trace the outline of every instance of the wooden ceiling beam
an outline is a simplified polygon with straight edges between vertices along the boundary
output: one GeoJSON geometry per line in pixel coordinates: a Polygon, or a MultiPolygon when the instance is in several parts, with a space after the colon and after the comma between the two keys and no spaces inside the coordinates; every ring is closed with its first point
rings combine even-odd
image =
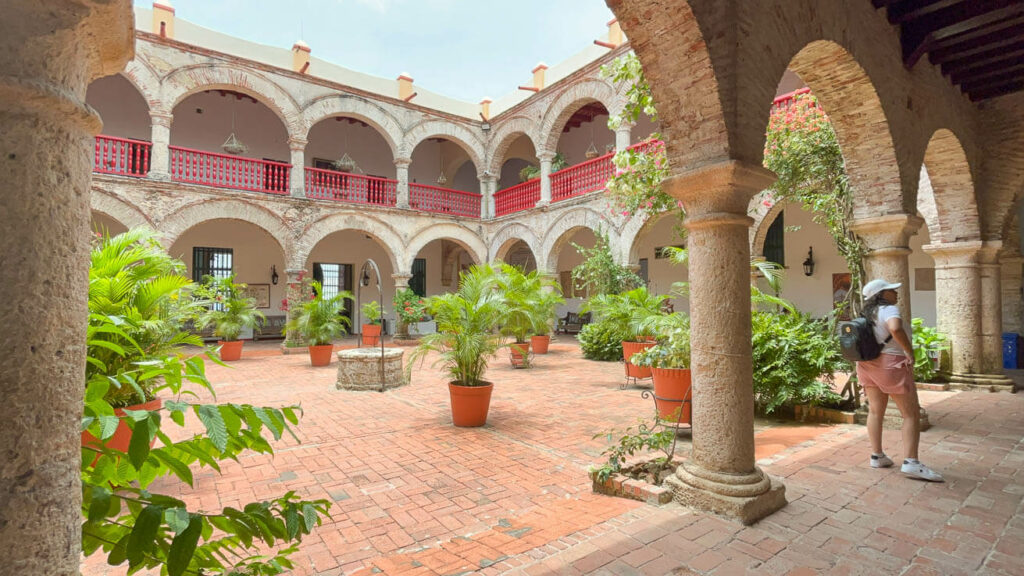
{"type": "Polygon", "coordinates": [[[1000,86],[996,86],[984,89],[977,90],[968,94],[970,100],[976,102],[989,99],[1019,91],[1024,89],[1024,79],[1016,82],[1011,82],[1000,86]]]}
{"type": "Polygon", "coordinates": [[[951,76],[951,81],[955,84],[959,85],[966,84],[972,84],[983,81],[989,78],[1020,72],[1024,72],[1024,61],[1018,60],[1016,64],[1009,66],[1001,66],[987,70],[977,70],[957,76],[951,76]]]}
{"type": "Polygon", "coordinates": [[[904,63],[908,69],[912,68],[928,51],[934,49],[940,40],[975,30],[1009,18],[1024,15],[1024,4],[1017,0],[990,0],[985,2],[972,2],[943,10],[927,18],[901,24],[901,40],[904,63]]]}
{"type": "Polygon", "coordinates": [[[1024,38],[1024,15],[1019,17],[1007,19],[986,27],[980,28],[975,31],[938,42],[928,54],[930,62],[936,65],[989,51],[994,48],[1014,43],[1024,38]]]}
{"type": "Polygon", "coordinates": [[[1010,44],[993,48],[989,50],[970,56],[949,61],[940,67],[944,75],[951,75],[985,67],[996,64],[1006,65],[1024,57],[1024,39],[1019,39],[1010,44]]]}
{"type": "Polygon", "coordinates": [[[946,9],[971,0],[903,0],[903,1],[890,4],[887,8],[887,17],[891,24],[898,24],[914,20],[945,9],[946,9]]]}
{"type": "Polygon", "coordinates": [[[1024,68],[1024,59],[1020,56],[1024,51],[1020,51],[1016,56],[1010,54],[1006,59],[991,63],[985,66],[980,66],[962,70],[954,73],[950,75],[950,80],[955,84],[962,84],[966,82],[971,82],[980,78],[996,75],[1002,72],[1007,72],[1018,69],[1024,68]]]}
{"type": "Polygon", "coordinates": [[[961,89],[966,92],[973,93],[1014,83],[1020,81],[1024,81],[1024,69],[991,76],[987,78],[973,82],[967,82],[961,85],[961,89]]]}

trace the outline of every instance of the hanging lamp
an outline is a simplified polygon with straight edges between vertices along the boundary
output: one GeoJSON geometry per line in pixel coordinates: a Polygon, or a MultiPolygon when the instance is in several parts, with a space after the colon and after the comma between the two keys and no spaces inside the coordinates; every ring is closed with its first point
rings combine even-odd
{"type": "Polygon", "coordinates": [[[344,136],[344,142],[343,155],[337,160],[333,162],[333,166],[337,171],[347,173],[354,173],[358,171],[359,167],[353,158],[347,153],[348,145],[348,129],[343,126],[344,136]]]}
{"type": "Polygon", "coordinates": [[[443,141],[442,140],[439,144],[439,171],[440,173],[436,183],[440,186],[447,184],[447,179],[444,173],[443,145],[443,141]]]}
{"type": "Polygon", "coordinates": [[[237,138],[235,134],[235,107],[232,103],[232,116],[231,133],[222,145],[222,149],[227,153],[233,155],[238,155],[243,154],[248,151],[248,147],[237,138]]]}
{"type": "Polygon", "coordinates": [[[593,131],[593,120],[590,123],[591,140],[590,144],[585,153],[585,157],[589,160],[598,157],[600,154],[594,142],[593,131]]]}

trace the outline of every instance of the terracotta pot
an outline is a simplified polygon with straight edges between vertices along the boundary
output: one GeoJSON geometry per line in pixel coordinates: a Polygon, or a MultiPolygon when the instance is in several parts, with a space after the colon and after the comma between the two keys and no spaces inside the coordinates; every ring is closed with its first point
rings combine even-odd
{"type": "Polygon", "coordinates": [[[218,341],[218,345],[220,346],[220,357],[222,361],[236,361],[240,359],[244,343],[241,339],[234,341],[218,341]]]}
{"type": "Polygon", "coordinates": [[[449,386],[453,424],[458,427],[479,427],[485,425],[488,413],[493,384],[489,382],[482,386],[465,386],[449,381],[449,386]]]}
{"type": "Polygon", "coordinates": [[[670,422],[691,423],[692,398],[691,385],[691,369],[674,369],[652,368],[654,392],[659,418],[670,422]]]}
{"type": "Polygon", "coordinates": [[[531,337],[531,345],[535,354],[547,354],[551,338],[549,334],[547,335],[535,335],[531,337]]]}
{"type": "Polygon", "coordinates": [[[381,332],[381,325],[375,324],[363,324],[361,333],[362,337],[362,344],[368,346],[375,346],[379,344],[381,332]]]}
{"type": "Polygon", "coordinates": [[[311,365],[316,367],[321,366],[326,366],[330,364],[334,347],[333,343],[328,345],[308,346],[309,353],[310,357],[311,365]]]}
{"type": "Polygon", "coordinates": [[[623,358],[625,363],[626,377],[643,379],[652,377],[651,367],[638,367],[629,362],[632,355],[654,346],[655,342],[648,341],[642,342],[622,341],[623,351],[623,358]]]}
{"type": "MultiPolygon", "coordinates": [[[[126,422],[123,419],[125,415],[125,410],[158,410],[162,408],[162,399],[158,397],[148,402],[140,404],[128,406],[124,408],[115,408],[115,415],[122,419],[119,423],[113,435],[102,443],[106,447],[127,453],[129,447],[133,432],[126,422]]],[[[81,446],[94,445],[98,445],[99,441],[96,437],[87,431],[81,432],[81,446]]],[[[151,447],[155,444],[156,436],[154,436],[150,443],[151,447]]],[[[98,459],[99,455],[95,457],[98,459]]],[[[95,458],[93,462],[95,465],[95,458]]]]}
{"type": "Polygon", "coordinates": [[[524,368],[528,367],[530,349],[531,345],[531,342],[517,343],[514,342],[509,344],[510,358],[513,367],[520,368],[524,368]]]}

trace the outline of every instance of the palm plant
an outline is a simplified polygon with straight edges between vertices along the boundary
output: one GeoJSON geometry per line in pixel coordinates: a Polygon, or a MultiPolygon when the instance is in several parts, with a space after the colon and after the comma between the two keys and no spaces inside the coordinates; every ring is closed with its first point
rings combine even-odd
{"type": "Polygon", "coordinates": [[[153,387],[159,379],[145,377],[146,373],[140,369],[139,362],[170,355],[185,345],[203,345],[199,338],[181,330],[181,326],[187,321],[195,318],[202,308],[204,301],[179,296],[194,285],[186,275],[184,264],[168,255],[160,244],[154,231],[145,227],[133,229],[114,237],[102,237],[90,253],[88,306],[89,310],[87,381],[106,380],[105,375],[118,375],[111,380],[104,399],[117,408],[153,399],[153,387]]]}
{"type": "Polygon", "coordinates": [[[526,273],[520,268],[503,262],[500,266],[500,271],[496,276],[496,287],[503,300],[503,313],[500,321],[502,333],[514,337],[515,343],[519,344],[527,342],[528,337],[534,329],[536,322],[537,308],[540,304],[541,295],[543,291],[541,278],[536,271],[526,273]]]}
{"type": "Polygon", "coordinates": [[[322,283],[314,280],[311,285],[315,294],[310,301],[303,303],[294,317],[288,322],[286,330],[296,332],[311,346],[329,345],[336,338],[344,334],[346,330],[350,325],[350,319],[342,315],[345,300],[354,300],[353,294],[349,291],[340,291],[334,296],[329,298],[324,296],[322,283]]]}
{"type": "Polygon", "coordinates": [[[382,309],[380,305],[377,301],[370,301],[365,303],[361,307],[361,311],[368,324],[375,325],[380,324],[380,320],[382,315],[382,309]]]}
{"type": "Polygon", "coordinates": [[[460,275],[459,289],[455,292],[431,297],[428,302],[428,308],[437,324],[437,332],[423,336],[419,344],[413,351],[406,369],[410,374],[416,359],[422,359],[430,351],[436,352],[441,355],[435,364],[442,365],[453,383],[464,386],[482,386],[488,384],[483,379],[490,357],[494,356],[502,343],[501,335],[495,332],[495,327],[503,316],[503,298],[497,289],[497,273],[491,265],[483,264],[474,266],[460,275]]]}
{"type": "Polygon", "coordinates": [[[559,284],[553,280],[540,278],[540,291],[537,297],[533,311],[533,330],[535,335],[542,336],[546,335],[551,332],[556,313],[557,307],[565,302],[562,296],[559,284]]]}
{"type": "Polygon", "coordinates": [[[199,325],[203,327],[214,326],[214,334],[224,341],[237,341],[242,331],[247,328],[254,329],[265,320],[264,314],[256,309],[256,302],[254,298],[246,297],[243,291],[247,285],[234,283],[235,274],[226,277],[216,278],[209,276],[204,277],[204,284],[195,291],[198,296],[208,299],[212,304],[198,319],[199,325]]]}
{"type": "Polygon", "coordinates": [[[664,295],[651,295],[646,287],[641,287],[618,294],[601,294],[590,299],[583,307],[583,311],[592,311],[597,317],[600,322],[621,326],[625,329],[625,334],[629,340],[641,340],[651,337],[656,334],[652,326],[652,318],[663,315],[663,307],[669,296],[664,295]]]}

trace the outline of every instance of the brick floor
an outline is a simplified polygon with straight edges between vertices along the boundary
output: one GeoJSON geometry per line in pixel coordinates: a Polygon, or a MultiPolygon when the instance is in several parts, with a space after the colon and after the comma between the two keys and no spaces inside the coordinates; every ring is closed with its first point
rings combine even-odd
{"type": "MultiPolygon", "coordinates": [[[[203,468],[195,473],[195,488],[165,485],[164,489],[208,511],[294,490],[302,496],[333,500],[332,515],[295,553],[296,574],[396,574],[411,575],[498,574],[1024,574],[1024,448],[1024,395],[921,392],[934,427],[922,435],[922,459],[947,475],[946,484],[930,484],[904,478],[897,471],[869,469],[865,429],[851,425],[801,426],[758,419],[756,436],[758,461],[768,472],[784,478],[790,505],[750,528],[673,505],[660,508],[591,493],[587,467],[599,460],[607,439],[592,437],[613,428],[621,430],[653,412],[651,401],[640,397],[641,388],[620,389],[622,365],[584,361],[574,343],[564,338],[528,370],[513,370],[504,358],[494,360],[487,377],[496,383],[487,427],[461,430],[452,426],[443,376],[428,363],[415,371],[411,385],[384,393],[335,391],[336,366],[313,369],[304,355],[279,355],[275,343],[248,344],[242,360],[227,368],[209,367],[220,401],[267,405],[300,404],[305,412],[297,434],[302,443],[282,439],[273,458],[250,454],[224,466],[221,476],[203,468]]],[[[82,563],[85,576],[125,573],[109,566],[97,555],[82,563]]],[[[898,432],[885,432],[887,452],[900,456],[898,432]]]]}

